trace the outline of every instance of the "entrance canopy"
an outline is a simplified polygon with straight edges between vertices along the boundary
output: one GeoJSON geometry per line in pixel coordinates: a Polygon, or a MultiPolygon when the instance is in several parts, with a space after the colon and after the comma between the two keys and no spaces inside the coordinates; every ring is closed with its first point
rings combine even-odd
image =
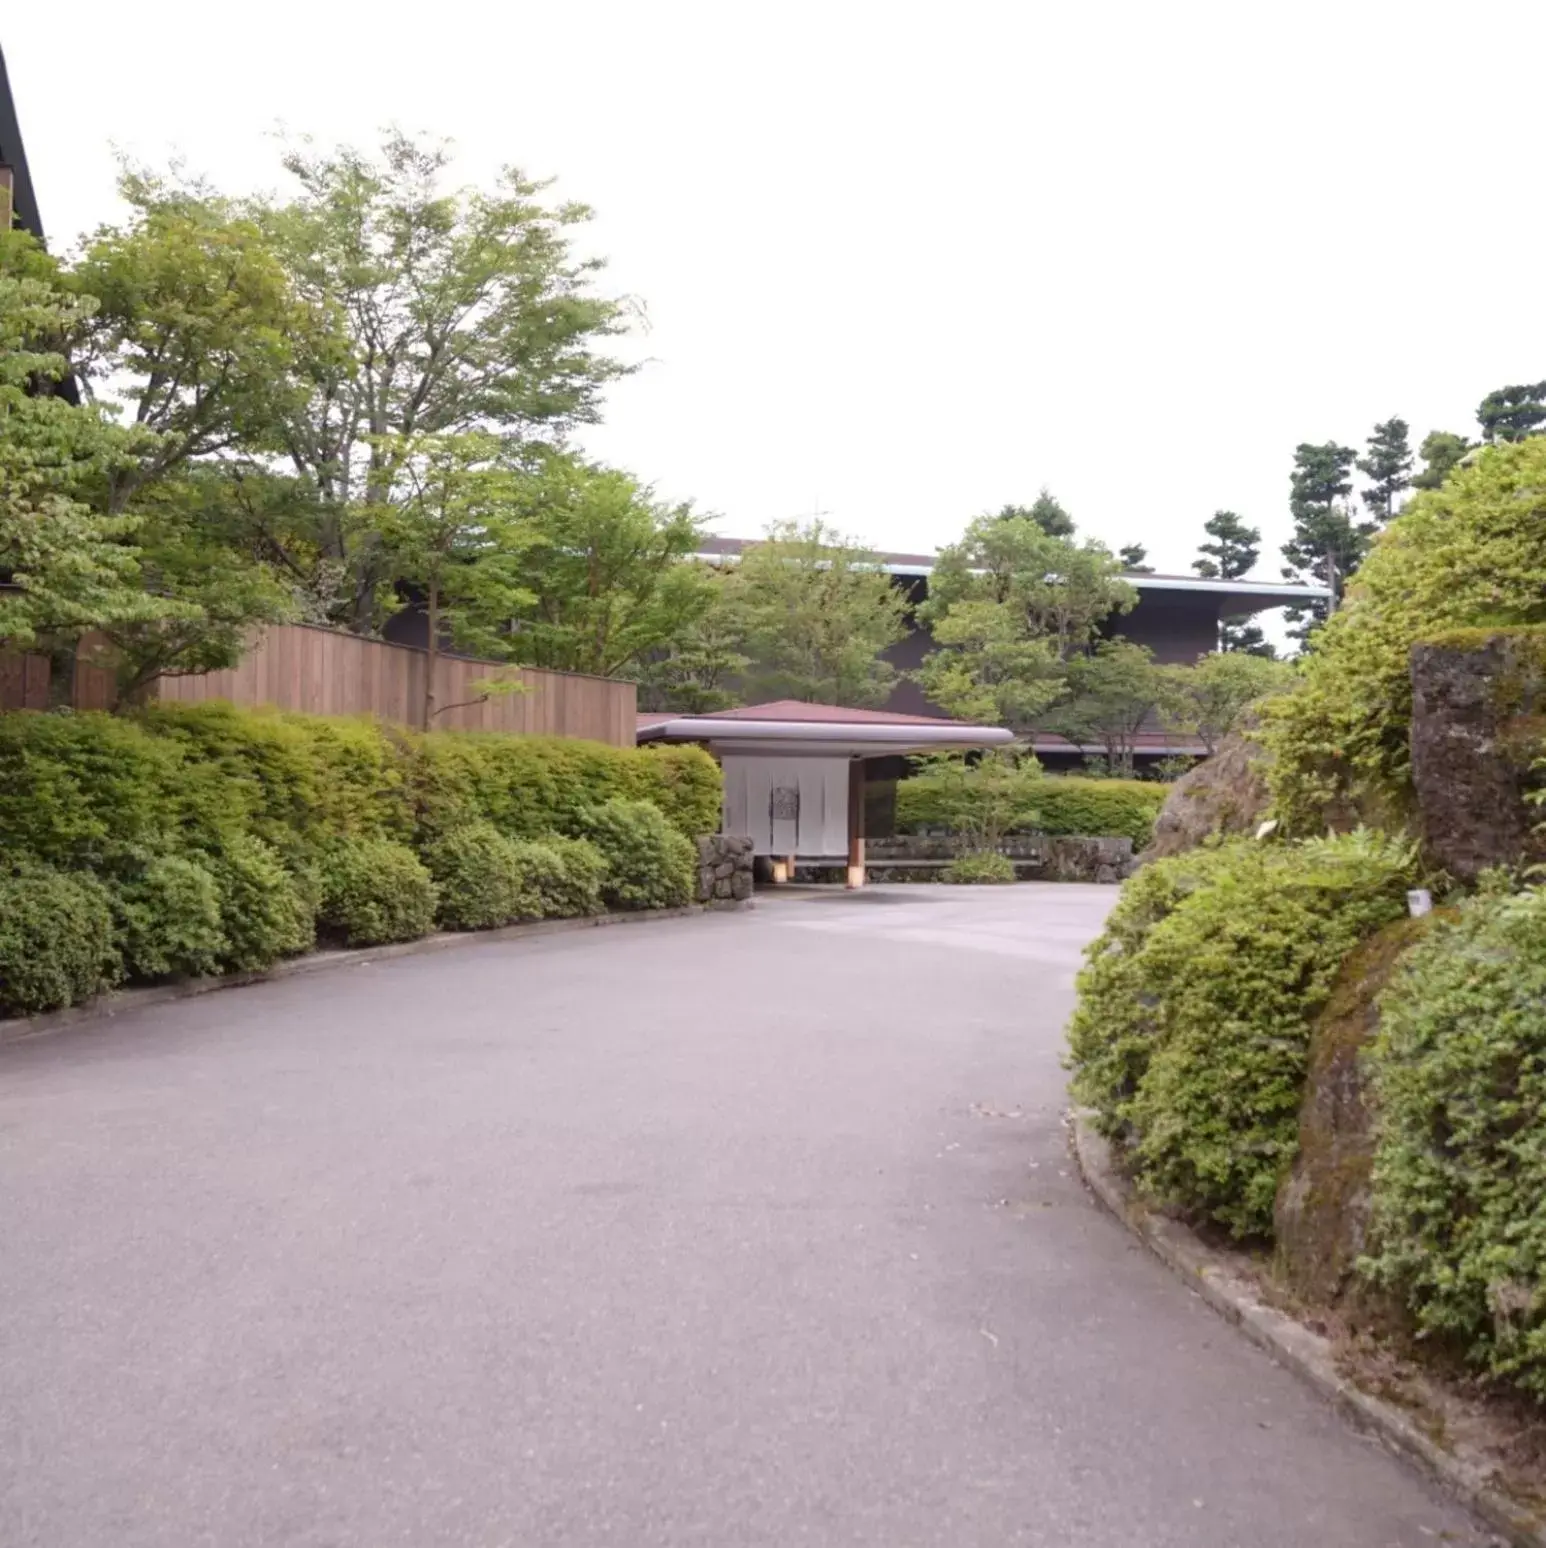
{"type": "Polygon", "coordinates": [[[863,884],[864,761],[926,752],[974,749],[1006,744],[1014,739],[1008,730],[928,717],[792,701],[779,701],[710,715],[690,716],[640,716],[639,742],[698,742],[718,758],[724,770],[724,832],[752,836],[755,853],[778,858],[788,872],[796,859],[841,859],[848,864],[850,886],[863,884]]]}
{"type": "Polygon", "coordinates": [[[1014,736],[1004,728],[880,710],[866,710],[792,700],[784,700],[705,715],[640,715],[637,741],[699,742],[718,755],[812,755],[837,758],[871,758],[937,751],[975,749],[1008,744],[1014,736]]]}

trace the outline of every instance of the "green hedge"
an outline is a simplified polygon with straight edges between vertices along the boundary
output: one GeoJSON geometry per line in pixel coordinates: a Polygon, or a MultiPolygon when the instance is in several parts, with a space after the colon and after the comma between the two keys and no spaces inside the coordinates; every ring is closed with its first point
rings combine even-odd
{"type": "Polygon", "coordinates": [[[119,973],[112,914],[105,889],[91,878],[43,871],[25,871],[0,877],[0,1008],[7,1014],[27,1014],[78,1003],[108,986],[119,973]]]}
{"type": "MultiPolygon", "coordinates": [[[[1035,804],[1035,819],[1017,826],[1026,831],[1044,832],[1050,835],[1127,836],[1138,849],[1146,844],[1169,787],[1150,781],[1087,778],[1075,776],[1045,776],[1032,782],[1030,800],[1035,804]]],[[[926,773],[898,781],[896,793],[896,822],[898,831],[949,830],[951,825],[926,773]]]]}
{"type": "Polygon", "coordinates": [[[497,832],[521,871],[521,899],[468,908],[459,921],[596,912],[605,888],[619,906],[646,907],[648,897],[679,899],[689,837],[718,829],[722,786],[715,761],[697,748],[641,749],[490,733],[410,733],[369,720],[315,717],[213,704],[156,704],[126,715],[0,713],[0,851],[18,875],[0,930],[0,1015],[26,1014],[76,1001],[115,974],[141,979],[259,968],[313,947],[319,920],[330,938],[356,943],[412,937],[433,928],[437,893],[415,850],[429,855],[459,831],[481,824],[497,832]],[[89,894],[107,909],[108,957],[102,965],[62,927],[56,951],[38,921],[91,908],[65,879],[74,874],[101,884],[89,894]],[[584,837],[597,813],[619,802],[647,810],[648,835],[629,846],[616,835],[618,874],[584,837]]]}
{"type": "Polygon", "coordinates": [[[1289,847],[1242,841],[1157,862],[1129,882],[1105,932],[1090,949],[1069,1034],[1075,1095],[1095,1108],[1101,1128],[1124,1144],[1135,1174],[1150,1193],[1220,1224],[1238,1237],[1268,1236],[1278,1181],[1294,1155],[1309,1033],[1344,957],[1360,940],[1403,914],[1414,859],[1409,847],[1363,833],[1289,847]]]}
{"type": "Polygon", "coordinates": [[[1546,1401],[1546,934],[1546,892],[1535,889],[1513,897],[1481,897],[1464,904],[1453,919],[1440,920],[1408,951],[1384,1000],[1373,1059],[1378,1114],[1370,1256],[1364,1270],[1403,1296],[1424,1334],[1456,1343],[1476,1366],[1546,1401]]]}
{"type": "Polygon", "coordinates": [[[586,817],[586,834],[608,865],[602,893],[608,905],[621,910],[683,906],[692,900],[697,866],[695,845],[669,824],[660,810],[646,802],[614,799],[595,809],[586,817]]]}

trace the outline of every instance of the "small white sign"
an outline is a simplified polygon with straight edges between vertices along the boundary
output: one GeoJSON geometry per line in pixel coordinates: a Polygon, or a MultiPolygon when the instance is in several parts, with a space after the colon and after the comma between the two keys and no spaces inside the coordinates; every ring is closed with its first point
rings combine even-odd
{"type": "Polygon", "coordinates": [[[1414,889],[1407,892],[1407,899],[1409,914],[1411,918],[1418,918],[1429,914],[1432,909],[1432,895],[1428,889],[1414,889]]]}

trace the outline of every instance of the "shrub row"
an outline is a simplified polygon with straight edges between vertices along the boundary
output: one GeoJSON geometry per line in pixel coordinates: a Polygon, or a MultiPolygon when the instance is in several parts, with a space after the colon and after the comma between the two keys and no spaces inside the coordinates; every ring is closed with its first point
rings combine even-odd
{"type": "Polygon", "coordinates": [[[0,1014],[26,1014],[80,1001],[111,982],[260,969],[317,943],[357,945],[412,939],[436,927],[473,929],[527,919],[686,903],[692,896],[695,857],[689,834],[718,826],[719,774],[711,758],[696,749],[636,751],[578,742],[472,733],[408,734],[373,723],[212,706],[159,705],[132,716],[0,714],[0,1014]]]}
{"type": "MultiPolygon", "coordinates": [[[[1152,781],[1088,778],[1076,776],[1046,776],[1034,780],[1027,800],[1035,814],[1010,825],[1010,831],[1033,831],[1055,836],[1127,836],[1140,849],[1147,843],[1169,787],[1152,781]]],[[[944,800],[926,773],[898,782],[896,796],[896,822],[899,832],[951,831],[944,800]]]]}
{"type": "Polygon", "coordinates": [[[1277,1183],[1294,1156],[1309,1033],[1343,959],[1358,941],[1401,915],[1414,861],[1411,848],[1362,832],[1290,847],[1239,841],[1150,864],[1128,883],[1104,933],[1090,948],[1069,1037],[1075,1095],[1094,1109],[1102,1130],[1125,1146],[1134,1172],[1149,1191],[1245,1238],[1269,1235],[1277,1183]]]}

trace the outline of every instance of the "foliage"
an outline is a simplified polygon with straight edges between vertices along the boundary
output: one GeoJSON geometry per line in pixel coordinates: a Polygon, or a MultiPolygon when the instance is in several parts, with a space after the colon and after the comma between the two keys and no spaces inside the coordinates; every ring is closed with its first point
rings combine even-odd
{"type": "Polygon", "coordinates": [[[941,878],[945,883],[962,884],[1011,884],[1017,879],[1013,862],[1002,854],[988,850],[968,853],[957,858],[941,872],[941,878]]]}
{"type": "MultiPolygon", "coordinates": [[[[1248,575],[1259,559],[1261,544],[1260,529],[1248,526],[1234,511],[1218,510],[1203,526],[1211,541],[1199,544],[1199,557],[1193,561],[1192,567],[1203,579],[1236,579],[1248,575]]],[[[1258,624],[1225,617],[1220,623],[1219,650],[1271,657],[1277,653],[1258,624]]]]}
{"type": "Polygon", "coordinates": [[[696,873],[696,852],[692,842],[670,824],[658,808],[647,802],[615,798],[591,811],[585,819],[585,835],[605,859],[607,870],[602,893],[608,905],[622,910],[684,906],[692,900],[696,873]]]}
{"type": "Polygon", "coordinates": [[[348,946],[361,946],[416,939],[433,930],[439,894],[430,873],[410,848],[383,838],[343,838],[329,845],[318,862],[319,901],[318,922],[324,931],[348,946]]]}
{"type": "Polygon", "coordinates": [[[642,711],[667,711],[680,714],[704,714],[731,707],[738,702],[737,679],[751,661],[743,652],[744,621],[739,603],[741,589],[736,572],[706,567],[701,572],[706,582],[706,604],[700,615],[681,624],[670,639],[662,643],[632,669],[638,681],[638,705],[642,711]]]}
{"type": "MultiPolygon", "coordinates": [[[[1371,521],[1356,521],[1348,502],[1352,487],[1351,471],[1357,455],[1353,449],[1330,442],[1318,445],[1302,442],[1296,449],[1291,484],[1290,508],[1294,521],[1294,534],[1281,551],[1286,564],[1282,572],[1284,580],[1329,587],[1334,605],[1341,596],[1347,579],[1365,556],[1378,525],[1371,521]]],[[[1297,636],[1305,639],[1329,616],[1326,603],[1314,603],[1286,610],[1288,618],[1300,624],[1297,636]]]]}
{"type": "Polygon", "coordinates": [[[446,190],[446,147],[393,133],[373,156],[347,148],[325,155],[298,146],[284,160],[300,191],[289,204],[255,204],[250,213],[273,243],[297,293],[331,324],[298,340],[298,356],[309,391],[283,424],[282,449],[297,474],[315,487],[317,499],[287,520],[267,521],[255,535],[312,596],[315,610],[362,633],[371,630],[390,595],[390,559],[368,514],[385,508],[399,485],[405,446],[415,438],[484,430],[514,447],[596,419],[601,391],[624,370],[596,346],[620,330],[622,306],[591,289],[600,261],[575,257],[570,236],[591,214],[582,204],[546,202],[543,184],[507,168],[490,189],[446,190]]]}
{"type": "Polygon", "coordinates": [[[1400,822],[1410,797],[1409,734],[1412,701],[1407,659],[1413,643],[1450,627],[1546,623],[1546,599],[1539,580],[1546,571],[1546,438],[1484,449],[1470,465],[1456,469],[1442,488],[1417,494],[1375,544],[1343,606],[1317,638],[1294,691],[1265,705],[1263,740],[1273,757],[1270,775],[1277,815],[1295,833],[1313,833],[1363,817],[1400,822]]]}
{"type": "Polygon", "coordinates": [[[215,877],[205,864],[177,854],[150,854],[119,865],[110,889],[117,944],[126,977],[149,980],[175,976],[197,976],[216,972],[228,945],[221,925],[221,893],[215,877]]]}
{"type": "Polygon", "coordinates": [[[26,647],[53,634],[77,632],[114,622],[160,617],[175,609],[141,589],[134,550],[127,544],[132,524],[92,503],[92,496],[146,445],[144,433],[119,429],[95,407],[73,405],[57,388],[68,372],[65,354],[89,325],[94,302],[68,292],[56,266],[25,232],[0,232],[0,572],[9,582],[0,593],[0,646],[26,647]]]}
{"type": "Polygon", "coordinates": [[[995,520],[1028,519],[1050,538],[1071,538],[1076,530],[1075,520],[1052,494],[1049,488],[1043,485],[1034,503],[1030,507],[1006,503],[996,514],[995,520]]]}
{"type": "Polygon", "coordinates": [[[1153,567],[1147,564],[1148,550],[1141,544],[1128,544],[1118,549],[1118,559],[1125,574],[1153,574],[1153,567]]]}
{"type": "Polygon", "coordinates": [[[1472,444],[1463,436],[1443,431],[1433,431],[1426,436],[1418,450],[1425,466],[1412,479],[1413,488],[1433,490],[1441,487],[1451,472],[1472,449],[1472,444]]]}
{"type": "Polygon", "coordinates": [[[90,878],[59,873],[43,868],[27,867],[0,874],[0,1016],[25,1016],[74,1004],[91,997],[116,979],[119,963],[114,941],[112,916],[104,889],[90,878]]]}
{"type": "Polygon", "coordinates": [[[1411,485],[1413,460],[1409,439],[1409,427],[1404,420],[1394,417],[1375,426],[1367,442],[1367,454],[1357,460],[1356,467],[1371,483],[1360,495],[1373,520],[1381,526],[1387,523],[1396,515],[1398,498],[1411,485]]]}
{"type": "Polygon", "coordinates": [[[1516,896],[1481,896],[1463,905],[1455,919],[1440,920],[1408,953],[1384,1000],[1373,1060],[1378,1112],[1369,1273],[1404,1296],[1423,1333],[1458,1343],[1476,1366],[1546,1401],[1546,1126],[1546,892],[1535,889],[1516,896]]]}
{"type": "Polygon", "coordinates": [[[764,540],[746,551],[729,582],[729,602],[739,623],[741,649],[749,659],[743,675],[747,694],[754,700],[789,698],[862,707],[882,703],[896,678],[895,670],[881,653],[904,636],[907,601],[865,548],[816,520],[803,527],[793,521],[772,524],[764,540]]]}
{"type": "Polygon", "coordinates": [[[1033,756],[1019,756],[1011,751],[987,751],[972,762],[960,754],[945,753],[919,756],[912,760],[913,775],[897,786],[898,822],[942,828],[967,839],[972,848],[992,850],[1007,833],[1037,827],[1039,819],[1038,795],[1044,783],[1040,768],[1033,756]]]}
{"type": "Polygon", "coordinates": [[[1044,728],[1065,737],[1077,746],[1095,744],[1103,749],[1107,767],[1116,777],[1132,778],[1137,737],[1156,710],[1168,715],[1177,698],[1174,672],[1157,664],[1150,648],[1118,638],[1097,641],[1087,652],[1072,656],[1066,663],[1066,698],[1052,706],[1041,722],[1044,728]]]}
{"type": "Polygon", "coordinates": [[[705,616],[716,595],[706,568],[685,562],[699,547],[699,524],[688,505],[663,505],[628,475],[553,453],[536,457],[514,486],[517,512],[532,545],[521,560],[521,578],[530,595],[512,614],[516,622],[510,648],[528,665],[611,676],[636,668],[705,616]]]}
{"type": "Polygon", "coordinates": [[[1221,741],[1238,727],[1245,709],[1269,695],[1285,690],[1295,678],[1293,668],[1287,663],[1242,652],[1220,652],[1205,656],[1192,666],[1168,668],[1175,691],[1169,706],[1169,724],[1197,735],[1211,756],[1221,741]]]}
{"type": "Polygon", "coordinates": [[[477,822],[452,829],[425,847],[421,857],[438,891],[438,919],[442,927],[453,930],[476,930],[500,926],[521,918],[537,918],[543,912],[540,899],[525,872],[518,843],[506,837],[489,823],[477,822]]]}
{"type": "Polygon", "coordinates": [[[584,839],[548,835],[541,839],[516,842],[527,883],[539,900],[541,917],[564,918],[589,916],[603,911],[602,893],[608,869],[606,860],[594,844],[584,839]]]}
{"type": "Polygon", "coordinates": [[[226,942],[220,965],[228,971],[258,971],[270,967],[277,959],[309,951],[315,942],[315,907],[305,887],[283,864],[276,850],[262,840],[240,832],[229,837],[209,863],[220,891],[220,926],[226,942]]]}
{"type": "MultiPolygon", "coordinates": [[[[1012,823],[1004,831],[1040,831],[1054,836],[1130,836],[1137,848],[1146,843],[1167,791],[1159,784],[1145,781],[1058,776],[1037,777],[1027,774],[1022,764],[1022,776],[1025,780],[1027,816],[1012,823]]],[[[937,799],[938,785],[926,776],[906,779],[897,783],[896,820],[900,831],[927,829],[955,831],[948,803],[937,799]]]]}
{"type": "Polygon", "coordinates": [[[1486,395],[1476,411],[1485,443],[1514,442],[1541,433],[1540,427],[1546,422],[1546,381],[1536,383],[1505,386],[1486,395]]]}
{"type": "Polygon", "coordinates": [[[929,600],[922,609],[938,648],[927,657],[917,677],[931,699],[957,717],[1029,730],[1065,689],[1068,659],[1089,647],[1102,623],[1134,606],[1138,594],[1121,578],[1119,562],[1100,544],[1049,536],[1031,516],[982,517],[971,524],[960,542],[943,550],[931,578],[929,600]]]}
{"type": "Polygon", "coordinates": [[[1401,915],[1414,861],[1412,849],[1364,833],[1287,848],[1242,841],[1153,863],[1138,875],[1102,937],[1089,949],[1070,1037],[1076,1094],[1097,1109],[1102,1127],[1126,1140],[1135,1176],[1157,1197],[1203,1215],[1242,1238],[1267,1235],[1279,1178],[1294,1154],[1309,1031],[1345,955],[1363,938],[1401,915]]]}

